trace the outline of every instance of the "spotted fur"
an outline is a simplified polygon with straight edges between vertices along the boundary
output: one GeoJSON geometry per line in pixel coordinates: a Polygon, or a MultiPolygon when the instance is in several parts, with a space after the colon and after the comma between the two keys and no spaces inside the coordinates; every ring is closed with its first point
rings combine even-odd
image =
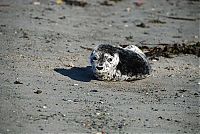
{"type": "Polygon", "coordinates": [[[93,50],[93,51],[90,56],[90,64],[91,62],[93,72],[95,77],[100,80],[115,81],[122,81],[124,80],[129,81],[144,78],[150,74],[150,66],[148,61],[144,53],[137,47],[133,45],[125,48],[115,47],[111,45],[107,44],[102,44],[93,50]]]}

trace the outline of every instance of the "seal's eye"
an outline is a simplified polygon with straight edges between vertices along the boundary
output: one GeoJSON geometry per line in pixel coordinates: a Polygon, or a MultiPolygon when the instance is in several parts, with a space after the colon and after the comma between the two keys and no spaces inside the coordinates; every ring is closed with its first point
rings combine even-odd
{"type": "Polygon", "coordinates": [[[91,59],[96,60],[97,60],[97,57],[95,56],[91,59]]]}
{"type": "Polygon", "coordinates": [[[112,58],[108,58],[107,60],[108,62],[112,62],[112,58]]]}

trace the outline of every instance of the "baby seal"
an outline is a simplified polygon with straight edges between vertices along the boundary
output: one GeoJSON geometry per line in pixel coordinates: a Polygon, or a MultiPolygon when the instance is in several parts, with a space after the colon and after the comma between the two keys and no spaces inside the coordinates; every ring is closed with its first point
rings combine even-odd
{"type": "Polygon", "coordinates": [[[92,70],[94,74],[95,77],[100,80],[113,81],[124,81],[122,80],[130,81],[140,79],[142,79],[146,77],[150,74],[150,65],[144,53],[137,47],[133,45],[129,46],[125,48],[117,47],[107,44],[101,44],[93,50],[90,56],[90,62],[92,66],[92,70]]]}

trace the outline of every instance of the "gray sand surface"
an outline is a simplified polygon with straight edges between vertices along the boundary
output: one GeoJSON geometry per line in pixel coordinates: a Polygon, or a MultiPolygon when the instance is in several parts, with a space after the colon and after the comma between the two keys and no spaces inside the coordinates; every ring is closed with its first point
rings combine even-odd
{"type": "Polygon", "coordinates": [[[104,0],[87,0],[88,4],[84,7],[68,5],[64,3],[60,5],[56,4],[54,0],[40,0],[39,4],[33,2],[37,0],[0,0],[0,83],[0,134],[41,134],[45,133],[52,134],[91,133],[96,134],[127,133],[132,134],[155,133],[184,134],[182,133],[196,134],[200,131],[199,120],[199,99],[200,93],[199,86],[200,82],[199,69],[199,64],[200,58],[194,55],[186,54],[174,55],[174,58],[159,57],[159,60],[151,60],[152,70],[152,75],[146,79],[130,82],[111,82],[99,81],[94,78],[91,72],[88,58],[91,52],[90,48],[92,48],[101,43],[109,43],[115,45],[134,44],[139,46],[143,44],[151,44],[150,47],[155,46],[160,43],[165,43],[169,44],[187,42],[195,42],[199,41],[199,22],[200,4],[199,0],[144,0],[144,4],[140,6],[136,6],[133,0],[123,0],[120,2],[111,2],[112,6],[100,5],[104,0]],[[140,27],[141,22],[145,24],[145,27],[140,27]],[[171,18],[167,16],[175,16],[180,18],[171,18]]]}

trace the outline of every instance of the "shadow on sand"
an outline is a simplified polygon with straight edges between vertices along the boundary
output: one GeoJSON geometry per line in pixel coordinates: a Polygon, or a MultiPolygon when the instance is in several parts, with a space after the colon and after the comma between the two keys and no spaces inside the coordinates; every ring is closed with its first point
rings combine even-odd
{"type": "Polygon", "coordinates": [[[59,68],[55,68],[54,71],[56,71],[56,72],[61,74],[65,76],[67,76],[74,80],[85,82],[90,82],[90,81],[95,79],[92,72],[91,67],[92,66],[88,66],[86,67],[74,67],[69,69],[59,68]]]}

